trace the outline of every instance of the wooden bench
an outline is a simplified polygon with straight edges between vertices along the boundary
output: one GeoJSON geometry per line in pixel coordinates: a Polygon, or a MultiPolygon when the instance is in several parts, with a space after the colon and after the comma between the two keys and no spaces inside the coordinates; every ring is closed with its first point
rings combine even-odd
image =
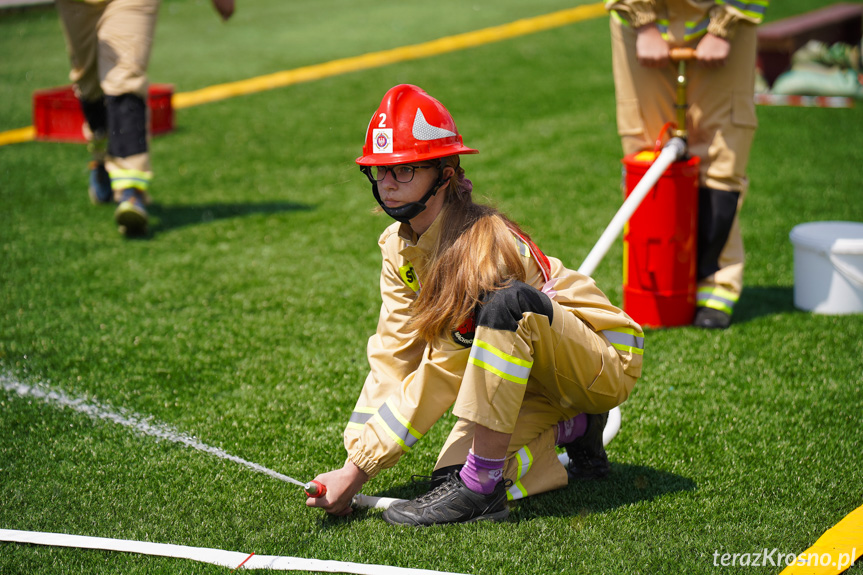
{"type": "Polygon", "coordinates": [[[771,85],[778,76],[790,68],[793,53],[810,40],[817,40],[830,45],[837,42],[856,44],[860,42],[863,23],[863,4],[849,3],[838,3],[814,11],[759,26],[757,34],[759,65],[766,82],[771,85]]]}

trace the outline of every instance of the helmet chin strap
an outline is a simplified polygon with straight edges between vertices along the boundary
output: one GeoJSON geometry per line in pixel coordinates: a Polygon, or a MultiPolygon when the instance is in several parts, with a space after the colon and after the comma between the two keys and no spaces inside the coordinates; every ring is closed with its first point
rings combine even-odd
{"type": "Polygon", "coordinates": [[[411,220],[416,217],[426,209],[426,204],[430,198],[434,196],[438,190],[446,180],[439,176],[422,198],[417,201],[404,204],[395,208],[387,207],[381,199],[379,192],[377,183],[372,183],[372,189],[374,197],[384,211],[395,220],[408,225],[411,220]]]}

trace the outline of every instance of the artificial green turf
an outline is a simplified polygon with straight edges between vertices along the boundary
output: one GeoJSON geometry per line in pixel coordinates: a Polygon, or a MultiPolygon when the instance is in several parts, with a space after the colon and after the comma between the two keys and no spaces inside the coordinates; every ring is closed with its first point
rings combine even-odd
{"type": "MultiPolygon", "coordinates": [[[[463,161],[476,190],[523,224],[545,251],[577,268],[619,206],[620,148],[616,134],[607,22],[600,19],[473,49],[177,111],[176,132],[154,139],[153,237],[126,241],[114,229],[110,208],[91,206],[86,198],[86,153],[82,146],[36,142],[0,147],[0,373],[29,385],[42,383],[94,403],[154,418],[229,453],[304,480],[343,463],[341,433],[367,370],[364,348],[377,320],[379,255],[375,242],[388,219],[374,214],[367,182],[354,165],[369,117],[387,88],[402,81],[420,84],[449,107],[467,143],[482,152],[463,161]]],[[[517,503],[505,524],[452,526],[421,531],[391,528],[372,510],[343,521],[304,507],[301,490],[230,462],[10,392],[0,392],[0,528],[59,532],[219,548],[228,550],[475,573],[714,573],[713,552],[752,553],[766,548],[799,553],[861,503],[859,469],[863,327],[861,316],[816,316],[793,307],[793,251],[787,233],[799,222],[834,219],[863,221],[860,175],[863,144],[860,107],[848,110],[761,107],[750,167],[751,189],[741,217],[747,252],[746,287],[731,329],[720,333],[690,329],[648,330],[645,373],[622,410],[623,427],[609,449],[614,471],[608,482],[574,486],[517,503]]],[[[402,3],[290,3],[274,0],[240,3],[236,19],[223,27],[205,1],[165,1],[151,69],[154,81],[173,83],[179,91],[425,40],[569,7],[565,2],[402,3]]],[[[16,55],[0,65],[0,131],[28,125],[31,90],[64,83],[67,71],[57,17],[48,9],[0,15],[0,53],[16,55]]],[[[225,569],[179,560],[0,543],[0,573],[223,573],[225,569]]],[[[430,471],[453,417],[447,416],[402,462],[367,485],[363,491],[405,498],[417,494],[409,476],[430,471]]],[[[613,302],[621,302],[621,246],[617,243],[594,275],[613,302]]],[[[812,3],[791,0],[770,7],[769,20],[806,10],[812,3]]],[[[780,568],[749,568],[746,573],[776,573],[780,568]]]]}

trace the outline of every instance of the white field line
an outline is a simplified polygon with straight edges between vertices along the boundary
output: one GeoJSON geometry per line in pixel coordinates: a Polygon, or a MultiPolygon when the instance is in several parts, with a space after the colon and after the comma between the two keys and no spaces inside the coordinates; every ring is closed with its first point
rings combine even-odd
{"type": "MultiPolygon", "coordinates": [[[[437,575],[445,572],[380,565],[275,556],[262,556],[222,550],[155,543],[53,533],[34,532],[0,529],[0,541],[80,548],[120,551],[159,556],[190,559],[228,567],[248,569],[297,570],[365,575],[437,575]]],[[[61,408],[70,408],[93,419],[110,421],[130,428],[144,435],[181,444],[239,464],[279,480],[303,485],[294,479],[206,444],[165,424],[121,408],[119,410],[82,398],[71,397],[63,391],[44,384],[28,385],[18,381],[7,374],[0,373],[0,387],[23,398],[33,398],[61,408]]],[[[368,497],[371,503],[364,506],[372,507],[382,498],[368,497]]]]}
{"type": "Polygon", "coordinates": [[[99,403],[69,396],[61,390],[52,388],[44,384],[28,385],[20,382],[0,372],[0,384],[6,390],[22,397],[29,397],[41,400],[48,404],[71,409],[95,419],[107,420],[130,428],[144,435],[180,444],[236,463],[279,480],[303,486],[304,484],[292,478],[260,465],[230,454],[219,448],[213,447],[199,441],[193,437],[178,431],[167,424],[152,420],[152,416],[143,416],[121,408],[117,410],[99,403]]]}

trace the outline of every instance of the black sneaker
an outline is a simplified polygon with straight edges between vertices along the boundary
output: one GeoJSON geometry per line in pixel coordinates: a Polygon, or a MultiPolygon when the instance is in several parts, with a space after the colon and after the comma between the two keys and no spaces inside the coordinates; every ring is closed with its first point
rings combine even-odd
{"type": "Polygon", "coordinates": [[[731,322],[731,316],[723,311],[707,307],[698,307],[693,322],[694,326],[707,329],[724,329],[728,328],[731,322]]]}
{"type": "Polygon", "coordinates": [[[458,471],[453,471],[440,486],[413,500],[391,504],[383,513],[383,518],[390,524],[399,525],[428,526],[438,524],[474,522],[482,520],[501,521],[507,518],[509,514],[506,491],[512,482],[508,480],[499,482],[492,493],[488,495],[477,493],[469,489],[460,478],[458,471]]]}
{"type": "Polygon", "coordinates": [[[569,457],[567,472],[569,479],[602,479],[608,476],[610,469],[610,464],[603,443],[603,432],[608,419],[608,412],[601,414],[587,414],[588,423],[585,434],[564,446],[569,457]]]}

